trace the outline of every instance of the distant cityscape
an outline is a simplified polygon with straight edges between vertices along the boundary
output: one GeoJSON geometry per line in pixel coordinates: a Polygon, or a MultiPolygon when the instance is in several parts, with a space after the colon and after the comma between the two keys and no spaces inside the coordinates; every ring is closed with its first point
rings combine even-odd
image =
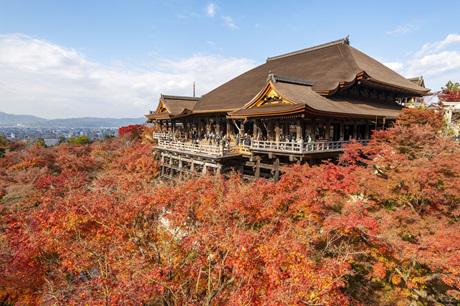
{"type": "Polygon", "coordinates": [[[42,128],[20,127],[0,127],[0,134],[10,140],[23,140],[32,142],[38,139],[42,138],[47,146],[55,145],[69,138],[86,135],[91,140],[96,140],[116,136],[118,131],[118,128],[42,128]]]}
{"type": "Polygon", "coordinates": [[[70,138],[80,136],[86,136],[91,140],[96,140],[116,136],[118,132],[119,127],[132,124],[142,124],[146,120],[143,118],[80,118],[54,119],[50,120],[28,115],[15,115],[0,112],[0,134],[10,140],[23,140],[32,142],[42,138],[47,146],[55,145],[70,138]]]}

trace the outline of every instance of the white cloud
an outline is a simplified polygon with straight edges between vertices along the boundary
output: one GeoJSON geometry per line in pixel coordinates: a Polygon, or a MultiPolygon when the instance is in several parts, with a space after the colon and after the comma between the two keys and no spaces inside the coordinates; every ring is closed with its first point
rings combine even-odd
{"type": "Polygon", "coordinates": [[[411,32],[415,30],[416,28],[414,25],[410,24],[402,24],[404,25],[400,25],[394,29],[386,32],[386,34],[394,36],[402,36],[411,32]]]}
{"type": "Polygon", "coordinates": [[[424,44],[420,49],[408,56],[404,60],[397,62],[390,62],[385,64],[405,76],[412,77],[422,75],[424,76],[426,85],[434,91],[438,90],[449,80],[460,81],[460,34],[448,34],[443,40],[424,44]]]}
{"type": "Polygon", "coordinates": [[[73,49],[67,48],[42,40],[19,34],[0,35],[0,111],[15,113],[28,113],[49,118],[87,116],[124,117],[139,117],[155,107],[160,93],[183,95],[190,95],[192,91],[192,83],[196,80],[197,94],[201,95],[237,75],[253,67],[255,63],[250,59],[226,57],[218,55],[196,54],[188,58],[177,60],[159,60],[154,70],[136,69],[119,65],[105,65],[86,59],[83,54],[73,49]]]}
{"type": "Polygon", "coordinates": [[[387,66],[391,69],[397,72],[401,72],[404,66],[403,63],[397,62],[386,62],[383,64],[387,66]]]}
{"type": "Polygon", "coordinates": [[[211,2],[212,3],[209,3],[206,7],[206,14],[210,17],[214,17],[216,14],[217,8],[216,4],[211,2]]]}
{"type": "Polygon", "coordinates": [[[457,43],[460,43],[460,34],[450,34],[446,36],[446,38],[441,41],[439,41],[431,43],[427,43],[423,45],[421,49],[416,52],[416,56],[421,56],[434,53],[447,48],[448,47],[457,43]]]}
{"type": "MultiPolygon", "coordinates": [[[[223,14],[218,14],[223,23],[223,25],[232,29],[238,29],[238,27],[231,16],[221,15],[223,14]]],[[[206,15],[209,17],[214,18],[217,14],[218,8],[216,4],[212,2],[211,2],[207,4],[206,9],[206,15]]]]}
{"type": "Polygon", "coordinates": [[[233,18],[229,16],[223,16],[222,19],[224,23],[224,25],[225,25],[230,28],[234,29],[238,29],[238,27],[234,22],[233,18]]]}

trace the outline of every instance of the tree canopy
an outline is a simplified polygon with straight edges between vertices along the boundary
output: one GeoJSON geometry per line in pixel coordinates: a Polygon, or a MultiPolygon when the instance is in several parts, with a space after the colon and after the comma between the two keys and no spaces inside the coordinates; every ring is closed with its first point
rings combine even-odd
{"type": "Polygon", "coordinates": [[[152,145],[122,138],[110,139],[83,145],[62,144],[51,148],[33,146],[9,152],[0,161],[1,230],[0,235],[0,298],[6,303],[31,304],[50,304],[255,305],[278,305],[291,304],[320,305],[376,304],[380,305],[437,304],[456,304],[460,302],[460,163],[460,146],[445,135],[442,115],[430,110],[404,110],[395,126],[385,131],[377,131],[368,145],[350,144],[338,163],[325,162],[319,166],[297,165],[290,167],[278,182],[260,180],[246,183],[236,174],[227,179],[219,176],[209,176],[166,185],[157,181],[158,165],[152,154],[152,145]]]}

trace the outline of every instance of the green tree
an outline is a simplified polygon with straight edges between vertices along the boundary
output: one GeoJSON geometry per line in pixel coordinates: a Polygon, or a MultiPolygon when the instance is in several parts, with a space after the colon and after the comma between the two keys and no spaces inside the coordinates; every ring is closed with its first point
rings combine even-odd
{"type": "Polygon", "coordinates": [[[445,87],[442,88],[444,92],[445,91],[451,92],[454,91],[459,91],[460,89],[460,83],[456,82],[455,83],[450,80],[446,83],[445,87]]]}
{"type": "Polygon", "coordinates": [[[42,138],[37,138],[34,143],[36,145],[42,147],[46,147],[46,144],[44,139],[42,138]]]}
{"type": "Polygon", "coordinates": [[[89,144],[90,142],[90,140],[88,136],[84,135],[80,136],[77,136],[69,138],[67,141],[68,144],[73,144],[78,145],[89,144]]]}
{"type": "Polygon", "coordinates": [[[6,138],[6,137],[0,134],[0,158],[4,156],[6,152],[6,150],[9,146],[9,142],[6,138]]]}

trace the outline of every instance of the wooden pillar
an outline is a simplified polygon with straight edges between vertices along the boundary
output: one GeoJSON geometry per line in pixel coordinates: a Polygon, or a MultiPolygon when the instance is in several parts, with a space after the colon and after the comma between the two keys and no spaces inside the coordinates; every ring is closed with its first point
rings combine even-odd
{"type": "Polygon", "coordinates": [[[290,131],[289,130],[289,122],[287,120],[283,120],[283,125],[282,123],[283,131],[282,129],[283,133],[282,133],[285,138],[287,137],[285,136],[288,136],[290,131]]]}
{"type": "Polygon", "coordinates": [[[268,120],[266,124],[267,130],[267,140],[272,140],[273,134],[273,122],[272,120],[268,120]]]}
{"type": "Polygon", "coordinates": [[[164,156],[165,155],[161,154],[161,172],[160,176],[163,177],[164,175],[164,160],[165,162],[164,156]]]}
{"type": "Polygon", "coordinates": [[[299,119],[297,119],[296,124],[296,140],[298,141],[302,139],[302,131],[301,120],[299,119]]]}
{"type": "Polygon", "coordinates": [[[275,142],[279,142],[280,141],[280,137],[281,131],[280,125],[278,120],[276,120],[275,125],[275,142]]]}
{"type": "Polygon", "coordinates": [[[278,181],[280,176],[279,169],[279,158],[276,158],[274,162],[274,170],[273,168],[274,174],[274,180],[277,181],[278,181]]]}
{"type": "Polygon", "coordinates": [[[342,120],[340,120],[340,140],[345,140],[344,137],[344,121],[342,120]]]}
{"type": "Polygon", "coordinates": [[[260,162],[261,158],[260,156],[256,156],[255,161],[256,159],[255,170],[255,179],[260,178],[260,162]]]}
{"type": "Polygon", "coordinates": [[[326,122],[325,138],[327,140],[329,140],[330,139],[331,125],[330,119],[327,119],[326,122]]]}
{"type": "Polygon", "coordinates": [[[258,137],[258,128],[257,121],[255,118],[253,121],[253,139],[257,139],[258,137]]]}
{"type": "Polygon", "coordinates": [[[183,177],[183,162],[181,156],[179,156],[179,162],[178,166],[179,170],[179,178],[182,179],[183,177]]]}
{"type": "Polygon", "coordinates": [[[316,119],[312,119],[312,129],[311,133],[312,141],[316,141],[317,136],[316,132],[317,128],[317,121],[316,119]]]}
{"type": "Polygon", "coordinates": [[[207,168],[206,163],[203,163],[203,167],[202,172],[203,175],[206,175],[207,171],[207,168]]]}
{"type": "Polygon", "coordinates": [[[353,139],[357,139],[358,138],[357,135],[357,131],[358,133],[357,128],[358,130],[357,122],[355,119],[353,122],[353,139]]]}
{"type": "Polygon", "coordinates": [[[216,121],[216,135],[220,135],[220,121],[218,118],[216,121]]]}
{"type": "Polygon", "coordinates": [[[369,122],[367,121],[365,125],[365,139],[370,139],[370,133],[369,122]]]}
{"type": "Polygon", "coordinates": [[[230,119],[227,119],[226,122],[226,133],[227,137],[230,137],[232,134],[232,123],[230,119]]]}
{"type": "Polygon", "coordinates": [[[202,134],[201,135],[202,125],[201,119],[198,119],[197,124],[197,133],[199,138],[201,138],[202,134]]]}
{"type": "Polygon", "coordinates": [[[211,123],[209,118],[206,122],[206,132],[208,135],[211,131],[211,123]]]}
{"type": "Polygon", "coordinates": [[[245,128],[244,121],[242,121],[240,125],[240,132],[239,130],[240,134],[240,137],[243,137],[245,132],[245,128]]]}

